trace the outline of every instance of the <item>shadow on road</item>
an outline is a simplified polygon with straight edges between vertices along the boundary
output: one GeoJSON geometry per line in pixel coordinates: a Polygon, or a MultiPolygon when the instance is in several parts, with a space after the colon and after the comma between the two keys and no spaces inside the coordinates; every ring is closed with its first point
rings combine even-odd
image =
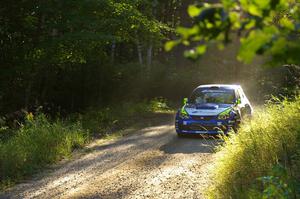
{"type": "Polygon", "coordinates": [[[22,196],[36,196],[40,198],[58,198],[69,190],[82,186],[90,181],[90,186],[98,187],[91,182],[99,183],[103,180],[107,180],[111,176],[115,175],[117,180],[123,179],[121,184],[120,181],[117,188],[113,181],[108,181],[102,185],[108,187],[95,193],[82,194],[82,198],[119,198],[128,195],[139,187],[139,180],[132,182],[127,180],[131,178],[139,179],[140,171],[152,171],[164,164],[168,160],[173,161],[173,157],[169,157],[168,154],[205,154],[214,153],[215,146],[219,145],[222,141],[215,138],[201,138],[198,136],[192,136],[181,138],[177,137],[172,123],[168,123],[161,126],[154,126],[141,129],[136,133],[111,142],[96,144],[89,147],[88,153],[79,158],[61,165],[52,172],[41,176],[37,176],[36,180],[20,185],[9,193],[0,194],[0,198],[7,196],[8,199],[12,196],[18,198],[25,198],[22,196]],[[121,167],[125,171],[120,174],[117,172],[121,167]],[[111,171],[116,171],[116,174],[115,174],[111,171]],[[98,176],[98,180],[94,179],[98,176]]]}
{"type": "Polygon", "coordinates": [[[215,147],[219,145],[223,142],[222,140],[217,138],[205,136],[206,137],[196,135],[194,136],[190,135],[182,138],[175,137],[169,142],[161,147],[160,146],[160,150],[165,152],[166,153],[170,154],[181,153],[185,154],[198,153],[212,153],[215,151],[215,147]]]}

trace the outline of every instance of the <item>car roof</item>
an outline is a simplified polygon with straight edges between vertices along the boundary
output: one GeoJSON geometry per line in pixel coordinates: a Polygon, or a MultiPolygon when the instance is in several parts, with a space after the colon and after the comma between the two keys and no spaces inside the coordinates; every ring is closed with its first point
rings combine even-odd
{"type": "Polygon", "coordinates": [[[228,84],[209,84],[205,85],[201,85],[196,88],[207,88],[216,87],[228,89],[237,89],[242,87],[240,85],[228,84]]]}

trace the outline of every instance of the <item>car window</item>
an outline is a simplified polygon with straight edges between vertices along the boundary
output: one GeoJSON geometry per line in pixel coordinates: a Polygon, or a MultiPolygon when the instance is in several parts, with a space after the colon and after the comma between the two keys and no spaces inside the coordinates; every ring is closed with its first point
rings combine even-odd
{"type": "Polygon", "coordinates": [[[190,103],[199,104],[209,103],[226,104],[232,104],[234,103],[235,97],[234,90],[226,89],[219,89],[217,90],[213,89],[214,90],[207,89],[196,89],[192,94],[190,98],[190,103]]]}

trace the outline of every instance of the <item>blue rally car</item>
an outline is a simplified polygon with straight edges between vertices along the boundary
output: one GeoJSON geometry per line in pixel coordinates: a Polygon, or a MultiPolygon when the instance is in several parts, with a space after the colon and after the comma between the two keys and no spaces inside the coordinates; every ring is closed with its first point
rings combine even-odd
{"type": "Polygon", "coordinates": [[[184,98],[183,107],[179,109],[176,115],[175,124],[176,131],[179,137],[186,134],[218,134],[222,133],[227,134],[231,130],[236,131],[239,124],[244,117],[251,116],[253,112],[253,109],[242,88],[240,85],[227,85],[214,84],[210,85],[201,85],[194,90],[189,98],[184,98]]]}

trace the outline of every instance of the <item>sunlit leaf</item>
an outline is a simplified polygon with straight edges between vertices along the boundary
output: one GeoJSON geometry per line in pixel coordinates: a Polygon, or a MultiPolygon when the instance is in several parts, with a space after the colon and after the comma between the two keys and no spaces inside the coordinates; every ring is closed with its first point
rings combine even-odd
{"type": "Polygon", "coordinates": [[[258,7],[262,10],[268,8],[270,4],[270,0],[254,0],[254,3],[258,6],[260,6],[258,7]]]}
{"type": "Polygon", "coordinates": [[[219,41],[224,41],[225,37],[225,34],[224,33],[220,33],[217,37],[216,40],[219,41]]]}
{"type": "Polygon", "coordinates": [[[206,21],[205,25],[206,23],[206,28],[209,29],[213,28],[213,24],[208,21],[206,21]]]}
{"type": "Polygon", "coordinates": [[[252,19],[251,21],[250,19],[250,22],[246,24],[245,29],[249,30],[250,29],[254,27],[256,25],[256,21],[252,19]]]}
{"type": "Polygon", "coordinates": [[[197,54],[200,55],[204,54],[206,51],[207,46],[205,45],[199,45],[201,46],[197,46],[196,49],[197,54]]]}
{"type": "Polygon", "coordinates": [[[222,21],[216,21],[215,24],[218,28],[219,27],[222,25],[222,21]]]}
{"type": "Polygon", "coordinates": [[[284,38],[280,38],[278,39],[274,42],[272,47],[270,51],[270,52],[274,54],[279,53],[284,49],[287,44],[287,40],[284,38]]]}
{"type": "Polygon", "coordinates": [[[239,18],[239,13],[235,12],[230,12],[229,15],[229,17],[232,23],[233,21],[233,23],[236,22],[239,18]]]}
{"type": "Polygon", "coordinates": [[[268,26],[267,26],[262,29],[262,32],[263,30],[264,34],[268,34],[269,36],[273,36],[278,33],[280,32],[276,26],[272,25],[268,26]]]}
{"type": "Polygon", "coordinates": [[[295,28],[295,27],[291,20],[286,17],[282,17],[284,18],[281,18],[279,24],[280,22],[280,25],[290,30],[294,30],[295,28]]]}
{"type": "Polygon", "coordinates": [[[243,61],[246,63],[250,63],[253,59],[260,48],[270,42],[274,35],[278,30],[275,27],[271,26],[270,27],[266,27],[262,30],[256,30],[251,32],[248,37],[241,39],[241,47],[238,54],[238,60],[243,61]]]}
{"type": "Polygon", "coordinates": [[[191,36],[192,36],[198,33],[199,29],[197,26],[194,26],[191,28],[178,27],[176,30],[184,39],[185,40],[191,36]]]}
{"type": "Polygon", "coordinates": [[[294,1],[295,4],[295,0],[288,1],[286,0],[279,0],[279,2],[277,6],[277,9],[281,10],[285,9],[289,9],[289,3],[293,1],[294,1]]]}
{"type": "Polygon", "coordinates": [[[178,40],[173,40],[171,41],[167,41],[164,46],[165,51],[169,52],[170,51],[181,42],[178,40]]]}
{"type": "Polygon", "coordinates": [[[236,0],[222,0],[222,3],[225,9],[227,9],[231,8],[235,6],[237,2],[236,0]]]}
{"type": "Polygon", "coordinates": [[[189,28],[179,27],[177,27],[176,31],[185,39],[187,39],[190,35],[189,28]]]}
{"type": "Polygon", "coordinates": [[[233,25],[233,27],[237,29],[238,27],[239,29],[241,25],[240,24],[240,19],[239,21],[240,15],[240,14],[236,12],[230,12],[229,15],[230,20],[233,25]]]}
{"type": "Polygon", "coordinates": [[[193,59],[194,60],[198,58],[198,55],[194,49],[190,49],[192,50],[188,50],[184,51],[184,57],[188,58],[189,59],[193,59]]]}
{"type": "Polygon", "coordinates": [[[240,3],[243,10],[248,10],[249,4],[248,5],[248,0],[240,0],[240,3]]]}
{"type": "Polygon", "coordinates": [[[202,36],[198,35],[193,37],[192,36],[191,41],[201,41],[202,40],[202,36]]]}
{"type": "Polygon", "coordinates": [[[262,12],[259,8],[259,7],[253,4],[250,4],[249,7],[248,12],[249,10],[249,13],[255,16],[260,16],[258,17],[262,16],[262,12]]]}
{"type": "Polygon", "coordinates": [[[191,4],[188,8],[188,13],[190,17],[195,17],[199,15],[201,13],[202,9],[197,7],[198,6],[192,5],[191,4]]]}
{"type": "Polygon", "coordinates": [[[225,47],[223,43],[218,43],[217,47],[218,47],[219,50],[223,50],[225,47]]]}
{"type": "Polygon", "coordinates": [[[188,40],[184,40],[182,43],[183,45],[188,46],[190,45],[190,42],[188,40]]]}
{"type": "Polygon", "coordinates": [[[203,7],[208,8],[212,7],[212,4],[208,3],[204,3],[203,6],[203,7]]]}

